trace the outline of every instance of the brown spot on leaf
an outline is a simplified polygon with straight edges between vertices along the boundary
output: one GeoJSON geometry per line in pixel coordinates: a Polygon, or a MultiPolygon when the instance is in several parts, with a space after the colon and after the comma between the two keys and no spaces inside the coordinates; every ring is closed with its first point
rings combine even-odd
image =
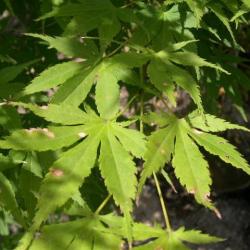
{"type": "Polygon", "coordinates": [[[61,169],[57,169],[51,168],[53,169],[50,169],[51,174],[56,177],[60,177],[64,175],[64,173],[61,169]]]}
{"type": "Polygon", "coordinates": [[[44,134],[48,137],[52,139],[55,138],[55,134],[51,131],[50,132],[47,128],[43,128],[42,130],[44,134]]]}
{"type": "Polygon", "coordinates": [[[28,134],[32,134],[34,132],[40,132],[44,134],[50,138],[54,138],[55,137],[54,133],[50,131],[46,128],[32,128],[28,129],[25,129],[25,130],[28,134]]]}

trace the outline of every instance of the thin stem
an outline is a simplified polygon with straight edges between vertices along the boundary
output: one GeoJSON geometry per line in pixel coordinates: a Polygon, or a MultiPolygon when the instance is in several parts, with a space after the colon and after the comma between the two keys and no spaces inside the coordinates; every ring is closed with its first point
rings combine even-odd
{"type": "Polygon", "coordinates": [[[144,107],[144,97],[143,92],[140,97],[140,127],[139,129],[141,130],[139,131],[143,133],[144,128],[143,125],[143,121],[144,107]]]}
{"type": "Polygon", "coordinates": [[[138,0],[134,0],[129,3],[120,7],[121,9],[126,8],[132,5],[137,4],[135,3],[139,1],[138,0]]]}
{"type": "Polygon", "coordinates": [[[112,196],[110,193],[105,199],[96,210],[94,214],[97,215],[101,212],[101,211],[106,205],[112,196]]]}
{"type": "Polygon", "coordinates": [[[126,111],[127,111],[129,107],[138,96],[137,94],[133,96],[126,105],[123,110],[122,110],[116,115],[115,119],[116,119],[126,111]]]}
{"type": "MultiPolygon", "coordinates": [[[[144,94],[145,93],[141,92],[140,97],[140,127],[139,125],[140,132],[144,133],[143,132],[143,121],[144,105],[144,94]]],[[[143,65],[140,69],[140,82],[142,86],[144,83],[144,78],[143,65]]]]}
{"type": "MultiPolygon", "coordinates": [[[[88,36],[83,36],[80,38],[84,39],[88,39],[97,40],[106,41],[106,39],[102,39],[98,37],[88,36]]],[[[121,45],[125,42],[120,42],[116,40],[113,40],[112,38],[112,42],[117,44],[121,45]]]]}
{"type": "Polygon", "coordinates": [[[172,231],[169,218],[168,216],[166,204],[165,205],[164,201],[160,187],[158,179],[154,171],[153,174],[156,185],[159,197],[162,209],[162,210],[164,217],[166,225],[166,228],[169,233],[172,231]]]}
{"type": "MultiPolygon", "coordinates": [[[[151,51],[141,46],[135,44],[129,43],[129,41],[128,40],[120,42],[120,41],[115,40],[111,40],[111,42],[124,46],[123,45],[127,43],[129,44],[127,45],[135,50],[138,50],[143,52],[148,53],[151,51]]],[[[82,39],[90,39],[95,40],[106,41],[106,39],[102,39],[98,37],[88,36],[81,36],[82,39]]]]}
{"type": "Polygon", "coordinates": [[[105,57],[111,57],[112,56],[117,52],[123,47],[125,46],[125,44],[129,41],[127,40],[122,43],[115,49],[109,54],[105,57]]]}

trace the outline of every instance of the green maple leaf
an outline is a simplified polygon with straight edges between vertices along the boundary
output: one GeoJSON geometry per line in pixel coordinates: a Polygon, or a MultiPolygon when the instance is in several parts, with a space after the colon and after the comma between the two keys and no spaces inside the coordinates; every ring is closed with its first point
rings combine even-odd
{"type": "Polygon", "coordinates": [[[126,218],[127,237],[132,237],[129,231],[131,227],[131,221],[132,201],[135,197],[137,181],[135,175],[136,169],[132,154],[139,158],[144,154],[145,148],[145,140],[143,135],[136,131],[131,131],[124,127],[124,123],[119,124],[113,120],[108,120],[97,115],[91,109],[87,108],[85,112],[77,108],[75,113],[66,118],[63,112],[53,115],[58,109],[66,107],[53,104],[49,105],[46,109],[42,109],[34,105],[15,103],[15,105],[22,105],[31,110],[36,114],[50,121],[63,124],[73,124],[81,121],[85,124],[76,126],[69,126],[49,127],[47,131],[34,130],[31,135],[25,130],[16,131],[6,139],[6,143],[13,148],[17,148],[21,150],[36,150],[40,151],[58,148],[68,145],[87,137],[82,141],[62,154],[58,160],[54,162],[42,183],[37,206],[37,212],[33,220],[33,225],[30,232],[26,234],[20,243],[20,247],[26,246],[32,238],[32,232],[38,228],[51,212],[62,205],[77,192],[84,180],[90,173],[95,164],[97,157],[97,150],[100,144],[100,149],[99,166],[107,188],[123,211],[126,218]],[[58,135],[61,131],[68,139],[64,140],[58,135]],[[130,138],[123,138],[126,133],[130,134],[130,138]],[[47,133],[53,132],[53,138],[49,137],[47,133]],[[137,142],[130,145],[136,137],[137,142]],[[69,131],[65,135],[65,129],[69,131]],[[72,136],[72,140],[68,140],[72,136]],[[17,141],[22,142],[22,145],[17,141]]]}
{"type": "Polygon", "coordinates": [[[208,164],[200,152],[198,147],[189,137],[185,128],[185,122],[183,121],[178,124],[178,130],[177,128],[175,147],[173,160],[173,164],[175,171],[176,176],[179,178],[181,184],[186,187],[187,191],[195,195],[196,200],[200,203],[212,208],[209,198],[210,194],[210,185],[213,183],[210,177],[210,173],[208,168],[208,164]]]}
{"type": "Polygon", "coordinates": [[[145,161],[139,185],[139,190],[140,192],[145,181],[145,180],[155,172],[159,171],[163,168],[165,164],[171,161],[171,157],[173,156],[172,162],[175,170],[175,176],[179,179],[181,184],[186,187],[187,191],[193,194],[198,202],[212,209],[215,209],[209,200],[211,180],[207,162],[202,155],[196,143],[204,147],[209,152],[220,157],[224,161],[250,174],[250,167],[246,161],[234,147],[234,146],[224,139],[212,134],[206,133],[206,131],[213,131],[215,132],[230,129],[242,129],[248,131],[246,128],[238,125],[232,124],[214,116],[205,113],[205,118],[207,118],[207,124],[197,112],[194,112],[185,119],[178,119],[171,116],[160,117],[156,114],[150,114],[151,118],[149,119],[155,118],[156,123],[164,127],[152,133],[152,134],[149,138],[145,155],[145,161]]]}
{"type": "Polygon", "coordinates": [[[22,95],[27,95],[46,90],[57,86],[64,83],[65,81],[73,76],[82,70],[85,66],[84,64],[78,63],[71,61],[67,62],[66,62],[59,64],[57,64],[47,69],[41,73],[38,77],[34,78],[30,85],[27,86],[23,91],[22,95]]]}
{"type": "Polygon", "coordinates": [[[176,125],[178,125],[174,123],[164,128],[159,130],[155,132],[149,137],[147,150],[144,157],[145,161],[144,166],[144,168],[142,172],[140,181],[139,186],[139,191],[141,191],[144,184],[147,178],[153,174],[153,172],[157,172],[162,168],[164,167],[165,163],[170,161],[171,159],[172,154],[174,151],[174,142],[176,134],[176,125]]]}

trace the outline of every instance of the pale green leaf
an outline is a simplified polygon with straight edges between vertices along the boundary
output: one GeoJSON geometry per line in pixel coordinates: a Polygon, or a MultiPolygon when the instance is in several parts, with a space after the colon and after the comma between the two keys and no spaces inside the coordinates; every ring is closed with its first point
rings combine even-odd
{"type": "Polygon", "coordinates": [[[65,202],[75,194],[85,178],[91,173],[91,169],[95,163],[97,153],[97,149],[100,142],[100,136],[101,132],[99,131],[95,136],[91,136],[86,139],[82,142],[73,148],[62,154],[60,158],[53,164],[48,173],[43,181],[40,191],[40,196],[37,207],[38,211],[35,216],[34,221],[33,227],[38,228],[42,222],[52,212],[58,207],[62,206],[65,202]]]}
{"type": "Polygon", "coordinates": [[[160,227],[155,227],[157,226],[152,227],[142,223],[133,223],[133,236],[135,240],[139,241],[146,240],[150,238],[156,238],[162,236],[160,235],[166,232],[160,227]]]}
{"type": "Polygon", "coordinates": [[[164,127],[171,124],[171,123],[175,122],[176,118],[174,115],[161,111],[159,112],[151,112],[147,114],[142,118],[144,123],[146,123],[152,126],[157,124],[160,127],[164,127]]]}
{"type": "Polygon", "coordinates": [[[198,202],[206,206],[211,208],[212,206],[209,199],[210,193],[210,186],[212,183],[209,170],[207,161],[203,157],[198,147],[187,134],[187,131],[183,120],[181,120],[178,125],[178,128],[176,136],[175,150],[173,160],[173,164],[177,178],[179,179],[181,184],[186,187],[188,192],[194,194],[197,201],[198,202]]]}
{"type": "Polygon", "coordinates": [[[135,165],[132,159],[129,154],[122,146],[109,129],[108,129],[107,133],[103,136],[101,141],[100,162],[100,168],[106,184],[109,190],[113,195],[116,201],[123,209],[128,208],[131,212],[132,206],[132,199],[134,199],[135,195],[136,178],[135,175],[136,170],[135,165]]]}
{"type": "Polygon", "coordinates": [[[31,84],[26,87],[23,92],[24,95],[32,94],[37,92],[44,91],[57,86],[65,82],[65,81],[73,76],[78,73],[84,68],[84,64],[78,63],[71,61],[67,62],[66,62],[59,64],[57,64],[49,68],[44,71],[38,76],[32,80],[31,84]]]}
{"type": "Polygon", "coordinates": [[[199,115],[197,111],[193,111],[188,117],[190,124],[194,127],[198,129],[200,129],[206,132],[217,132],[224,131],[230,129],[237,129],[249,132],[249,129],[239,125],[230,123],[222,119],[215,116],[209,114],[205,114],[205,121],[201,115],[199,115]]]}
{"type": "MultiPolygon", "coordinates": [[[[116,96],[113,97],[117,99],[117,91],[118,85],[114,84],[120,80],[124,81],[124,82],[133,84],[137,82],[134,74],[130,69],[134,65],[129,63],[125,53],[117,55],[110,59],[103,60],[99,65],[98,62],[92,67],[88,68],[81,74],[70,79],[63,84],[59,89],[54,96],[51,101],[53,103],[59,103],[61,102],[71,104],[74,106],[77,106],[83,102],[90,90],[93,85],[96,81],[106,82],[106,84],[101,84],[104,86],[98,86],[97,82],[97,88],[99,88],[100,100],[101,101],[105,102],[105,105],[109,105],[102,97],[103,92],[109,84],[114,88],[112,89],[116,92],[116,96]],[[107,82],[109,77],[112,82],[107,82]]],[[[139,55],[138,61],[141,62],[143,60],[139,55]]]]}
{"type": "Polygon", "coordinates": [[[138,131],[121,127],[119,124],[120,123],[113,123],[112,126],[112,132],[119,140],[125,149],[130,152],[136,157],[141,158],[143,158],[146,148],[145,143],[146,143],[144,135],[138,131]]]}
{"type": "Polygon", "coordinates": [[[177,238],[183,241],[188,242],[194,244],[207,244],[219,242],[224,240],[223,239],[205,234],[198,230],[191,230],[185,231],[185,228],[181,227],[183,228],[180,228],[176,231],[174,233],[177,238]]]}
{"type": "Polygon", "coordinates": [[[121,208],[124,213],[125,217],[126,231],[126,236],[130,242],[132,238],[131,218],[130,214],[132,210],[132,201],[135,197],[136,189],[136,183],[137,183],[135,175],[136,171],[135,163],[133,162],[132,158],[126,150],[122,146],[112,133],[109,127],[107,127],[106,132],[103,136],[101,140],[101,147],[99,160],[101,173],[103,177],[108,190],[113,196],[115,201],[121,208]]]}
{"type": "Polygon", "coordinates": [[[58,103],[63,103],[74,106],[79,106],[84,100],[88,94],[96,79],[97,73],[97,68],[93,67],[89,68],[87,68],[83,73],[75,76],[69,79],[63,83],[55,94],[52,98],[51,103],[60,104],[58,103]]]}
{"type": "Polygon", "coordinates": [[[0,141],[0,148],[11,148],[17,150],[21,150],[34,151],[32,150],[41,151],[54,150],[69,146],[82,138],[86,135],[83,126],[70,126],[52,127],[45,128],[35,128],[19,130],[14,131],[11,135],[5,138],[5,141],[0,141]]]}
{"type": "Polygon", "coordinates": [[[17,102],[13,102],[10,104],[14,105],[19,106],[26,108],[30,110],[35,114],[39,116],[44,118],[46,120],[51,122],[56,123],[67,125],[74,125],[81,124],[85,123],[88,119],[87,115],[85,112],[78,108],[71,105],[65,104],[64,103],[60,105],[52,104],[42,106],[38,106],[36,105],[17,102]]]}
{"type": "Polygon", "coordinates": [[[231,144],[225,139],[221,137],[211,134],[194,130],[189,134],[197,141],[198,144],[202,146],[209,152],[214,155],[218,155],[221,159],[227,163],[229,163],[235,167],[241,169],[245,172],[250,175],[250,167],[247,162],[235,148],[232,144],[231,144]]]}
{"type": "Polygon", "coordinates": [[[219,66],[212,63],[206,61],[206,59],[200,57],[196,54],[191,52],[184,51],[186,52],[180,52],[170,53],[169,55],[169,59],[174,62],[178,64],[186,65],[191,66],[203,67],[204,66],[216,69],[221,71],[227,74],[229,74],[230,73],[219,66]]]}
{"type": "Polygon", "coordinates": [[[117,78],[115,77],[111,74],[107,73],[104,73],[99,76],[98,76],[96,88],[96,102],[97,108],[101,117],[108,120],[114,118],[117,113],[118,113],[120,106],[119,99],[120,95],[119,86],[117,83],[117,78]]]}

